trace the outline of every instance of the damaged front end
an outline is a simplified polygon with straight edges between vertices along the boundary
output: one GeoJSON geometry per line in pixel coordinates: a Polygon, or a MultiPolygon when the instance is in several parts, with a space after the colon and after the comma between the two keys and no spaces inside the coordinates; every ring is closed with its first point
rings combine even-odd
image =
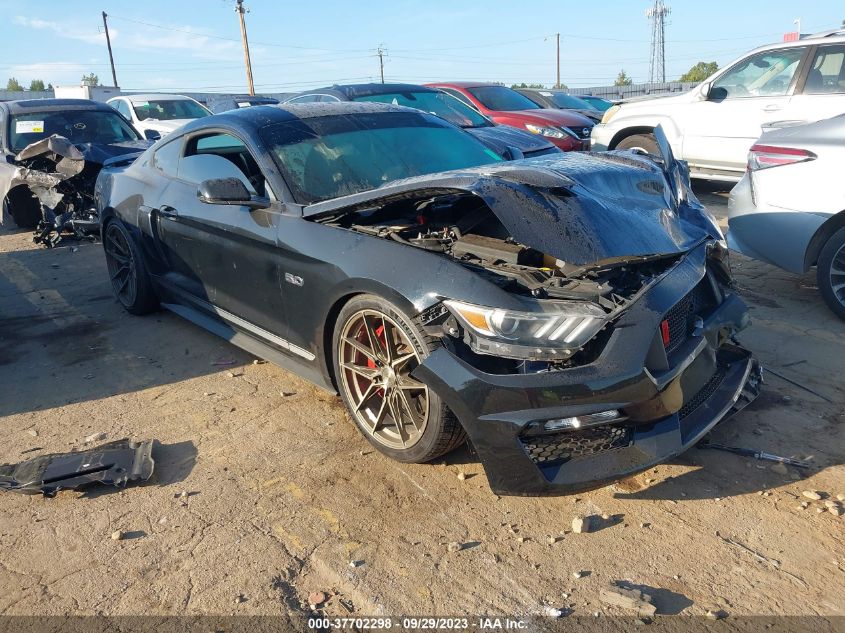
{"type": "Polygon", "coordinates": [[[735,334],[749,324],[748,310],[733,290],[727,249],[720,229],[691,192],[686,165],[674,160],[665,141],[659,160],[626,152],[541,158],[395,182],[372,192],[308,207],[304,213],[324,223],[434,252],[476,272],[479,279],[499,287],[498,305],[471,303],[447,282],[434,284],[437,300],[418,315],[426,333],[443,341],[412,374],[444,400],[461,422],[481,460],[493,491],[499,494],[560,493],[586,489],[635,473],[689,449],[722,419],[755,399],[763,375],[757,361],[735,341],[735,334]]]}
{"type": "Polygon", "coordinates": [[[31,144],[18,153],[11,161],[15,166],[7,187],[7,199],[13,207],[13,212],[25,217],[38,218],[33,241],[49,248],[57,246],[64,237],[71,236],[80,239],[94,239],[99,230],[99,221],[94,198],[94,190],[96,179],[103,165],[118,160],[134,160],[144,148],[137,143],[102,145],[90,143],[74,144],[65,137],[54,135],[31,144]]]}

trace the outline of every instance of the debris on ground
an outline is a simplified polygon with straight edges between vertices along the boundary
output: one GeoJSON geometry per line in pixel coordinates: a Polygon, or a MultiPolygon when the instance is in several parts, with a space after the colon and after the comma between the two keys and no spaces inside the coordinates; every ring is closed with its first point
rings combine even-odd
{"type": "Polygon", "coordinates": [[[543,615],[547,617],[554,618],[560,618],[564,612],[560,609],[550,606],[545,606],[543,610],[543,615]]]}
{"type": "Polygon", "coordinates": [[[16,464],[5,464],[0,467],[0,489],[27,494],[42,494],[46,497],[53,497],[59,490],[74,489],[94,483],[124,487],[129,481],[146,480],[152,475],[154,464],[152,453],[153,440],[133,442],[123,438],[88,450],[44,455],[16,464]]]}
{"type": "Polygon", "coordinates": [[[242,594],[238,594],[235,598],[234,600],[235,604],[239,604],[244,602],[246,601],[246,597],[242,594]]]}
{"type": "Polygon", "coordinates": [[[116,530],[111,533],[111,539],[116,541],[118,540],[122,540],[124,536],[123,532],[119,530],[116,530]]]}
{"type": "Polygon", "coordinates": [[[572,531],[576,533],[587,533],[591,531],[594,526],[593,518],[591,515],[584,517],[575,517],[572,521],[572,531]]]}
{"type": "Polygon", "coordinates": [[[723,619],[727,617],[727,613],[722,610],[719,609],[715,610],[708,610],[705,615],[708,619],[713,620],[719,620],[723,619]]]}
{"type": "Polygon", "coordinates": [[[455,552],[459,551],[463,549],[463,545],[461,543],[455,542],[450,542],[447,546],[447,550],[450,552],[455,552]]]}
{"type": "Polygon", "coordinates": [[[311,593],[308,597],[308,601],[312,608],[314,607],[318,607],[327,601],[329,597],[327,593],[322,591],[317,591],[311,593]]]}
{"type": "Polygon", "coordinates": [[[777,462],[781,464],[788,465],[798,468],[807,469],[812,468],[808,462],[791,458],[776,455],[753,449],[738,447],[728,446],[707,441],[703,441],[696,446],[700,449],[710,449],[728,452],[748,457],[752,457],[758,460],[777,462]]]}
{"type": "Polygon", "coordinates": [[[350,567],[355,568],[359,567],[365,564],[363,560],[351,560],[349,564],[350,567]]]}
{"type": "Polygon", "coordinates": [[[33,437],[38,437],[38,431],[35,429],[29,429],[27,433],[33,437]]]}
{"type": "Polygon", "coordinates": [[[85,437],[83,441],[87,444],[87,443],[91,443],[104,440],[108,437],[107,433],[103,432],[99,432],[85,437]]]}
{"type": "Polygon", "coordinates": [[[460,471],[457,476],[457,477],[460,481],[464,481],[466,478],[466,474],[462,471],[460,471]]]}
{"type": "Polygon", "coordinates": [[[823,498],[819,492],[810,490],[806,490],[801,493],[805,497],[814,500],[820,500],[823,498]]]}
{"type": "Polygon", "coordinates": [[[574,571],[572,575],[574,579],[581,579],[585,575],[583,571],[574,571]]]}
{"type": "Polygon", "coordinates": [[[615,606],[630,610],[636,611],[638,617],[651,617],[655,615],[657,610],[652,603],[652,597],[638,589],[625,589],[614,584],[601,589],[599,597],[602,602],[615,606]]]}

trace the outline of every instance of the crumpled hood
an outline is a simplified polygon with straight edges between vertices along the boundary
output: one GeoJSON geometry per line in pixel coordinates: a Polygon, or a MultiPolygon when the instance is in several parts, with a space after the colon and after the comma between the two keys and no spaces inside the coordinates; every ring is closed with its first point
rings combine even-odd
{"type": "Polygon", "coordinates": [[[634,258],[682,254],[709,237],[720,239],[722,234],[689,188],[688,174],[683,163],[671,162],[682,171],[673,171],[671,177],[651,159],[625,151],[598,154],[565,153],[395,181],[377,189],[308,206],[303,211],[305,216],[333,215],[395,200],[468,192],[483,199],[516,241],[575,266],[588,266],[629,260],[634,258]]]}
{"type": "Polygon", "coordinates": [[[152,145],[154,141],[148,140],[140,140],[121,143],[109,144],[92,143],[78,144],[75,146],[81,153],[83,159],[88,163],[94,163],[102,165],[108,159],[128,154],[142,152],[152,145]]]}
{"type": "Polygon", "coordinates": [[[493,126],[465,128],[465,130],[474,136],[488,147],[498,153],[503,154],[508,147],[515,147],[525,154],[552,149],[556,147],[543,137],[506,125],[497,125],[493,126]]]}

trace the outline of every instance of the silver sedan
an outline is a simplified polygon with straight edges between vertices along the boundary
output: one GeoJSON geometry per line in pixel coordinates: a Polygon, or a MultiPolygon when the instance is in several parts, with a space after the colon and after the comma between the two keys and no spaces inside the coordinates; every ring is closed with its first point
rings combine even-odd
{"type": "Polygon", "coordinates": [[[749,152],[747,172],[730,194],[728,243],[732,249],[752,258],[765,261],[791,272],[804,273],[816,265],[819,291],[833,312],[845,319],[845,156],[845,114],[813,123],[776,129],[763,134],[749,152]]]}

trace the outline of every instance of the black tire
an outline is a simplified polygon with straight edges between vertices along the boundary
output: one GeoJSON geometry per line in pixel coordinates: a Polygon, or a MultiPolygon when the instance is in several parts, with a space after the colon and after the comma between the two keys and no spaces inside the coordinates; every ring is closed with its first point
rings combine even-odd
{"type": "Polygon", "coordinates": [[[158,309],[159,303],[149,277],[143,257],[129,232],[120,220],[114,219],[107,224],[103,232],[103,243],[112,290],[121,305],[131,314],[140,315],[148,314],[158,309]]]}
{"type": "Polygon", "coordinates": [[[16,187],[3,199],[3,222],[5,222],[6,218],[11,217],[17,227],[24,229],[35,229],[42,218],[40,205],[37,200],[26,187],[16,187]]]}
{"type": "Polygon", "coordinates": [[[845,226],[828,239],[820,253],[817,265],[817,284],[823,298],[829,307],[836,315],[845,321],[845,226]]]}
{"type": "Polygon", "coordinates": [[[432,390],[413,385],[421,385],[408,376],[416,364],[428,356],[439,344],[436,338],[428,337],[412,319],[391,302],[375,295],[359,295],[350,300],[340,311],[332,337],[332,362],[339,392],[355,424],[376,449],[397,461],[409,463],[423,463],[438,457],[465,443],[465,432],[456,417],[432,390]],[[384,354],[380,359],[361,351],[360,341],[372,351],[377,347],[384,354]],[[391,355],[394,359],[412,358],[394,372],[390,360],[391,355]],[[374,347],[366,343],[366,334],[375,334],[378,340],[374,347]],[[408,421],[404,424],[395,424],[393,401],[400,417],[408,421]],[[376,376],[360,376],[360,370],[382,375],[376,376]],[[381,390],[376,386],[368,401],[366,394],[375,385],[382,385],[381,390]],[[401,427],[410,435],[407,445],[401,427]],[[357,360],[349,356],[350,352],[359,356],[357,360]],[[394,394],[403,400],[390,400],[394,394]],[[388,344],[385,339],[389,335],[392,343],[388,344]],[[363,338],[355,338],[358,331],[363,338]],[[354,363],[356,371],[349,370],[354,363]]]}
{"type": "Polygon", "coordinates": [[[652,134],[634,134],[623,139],[618,143],[615,149],[621,150],[632,149],[640,149],[651,155],[660,156],[660,151],[656,139],[652,134]]]}

